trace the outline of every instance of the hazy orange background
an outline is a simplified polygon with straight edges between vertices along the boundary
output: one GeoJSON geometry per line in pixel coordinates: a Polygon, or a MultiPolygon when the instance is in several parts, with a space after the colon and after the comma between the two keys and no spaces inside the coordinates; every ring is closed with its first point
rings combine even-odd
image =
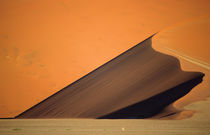
{"type": "Polygon", "coordinates": [[[210,13],[210,0],[20,0],[16,1],[10,0],[0,0],[0,92],[0,117],[12,117],[22,112],[59,90],[111,59],[153,34],[161,30],[170,26],[205,14],[210,13]]]}

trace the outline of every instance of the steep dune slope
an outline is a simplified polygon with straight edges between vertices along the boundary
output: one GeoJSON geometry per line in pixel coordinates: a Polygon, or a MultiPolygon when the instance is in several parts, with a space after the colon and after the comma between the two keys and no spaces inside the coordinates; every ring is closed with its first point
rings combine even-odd
{"type": "Polygon", "coordinates": [[[183,72],[180,68],[179,61],[174,57],[159,53],[153,50],[151,46],[152,36],[141,43],[133,47],[127,51],[80,79],[45,100],[19,115],[15,118],[144,118],[153,116],[165,107],[186,94],[195,86],[202,81],[203,74],[198,72],[183,72]]]}

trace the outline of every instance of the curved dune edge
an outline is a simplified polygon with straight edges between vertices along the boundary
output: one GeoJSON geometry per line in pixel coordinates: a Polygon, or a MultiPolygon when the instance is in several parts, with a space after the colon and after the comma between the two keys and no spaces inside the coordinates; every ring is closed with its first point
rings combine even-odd
{"type": "MultiPolygon", "coordinates": [[[[153,39],[153,47],[154,49],[163,53],[177,57],[179,59],[182,70],[189,71],[199,71],[205,73],[205,78],[204,76],[203,82],[196,87],[188,94],[171,105],[174,107],[170,107],[154,118],[160,118],[169,114],[174,114],[164,118],[165,119],[184,119],[192,117],[197,112],[196,108],[190,108],[190,110],[186,110],[190,104],[194,104],[196,102],[206,100],[210,97],[210,92],[209,90],[210,86],[209,81],[210,83],[210,66],[209,49],[210,51],[209,43],[210,35],[208,34],[210,31],[210,15],[205,15],[198,18],[195,18],[191,20],[174,26],[164,30],[155,35],[153,39]]],[[[204,106],[205,106],[205,102],[202,102],[204,106]]]]}
{"type": "Polygon", "coordinates": [[[15,117],[16,118],[104,118],[114,119],[119,118],[147,118],[155,115],[167,106],[188,93],[197,85],[202,82],[203,74],[199,72],[185,72],[180,69],[179,61],[174,57],[160,53],[151,48],[151,44],[152,36],[144,41],[133,47],[85,76],[49,97],[43,101],[15,117]]]}

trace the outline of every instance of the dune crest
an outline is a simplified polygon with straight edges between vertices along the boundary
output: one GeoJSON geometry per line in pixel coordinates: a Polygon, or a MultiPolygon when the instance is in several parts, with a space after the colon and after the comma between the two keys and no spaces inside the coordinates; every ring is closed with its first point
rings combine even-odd
{"type": "MultiPolygon", "coordinates": [[[[210,96],[209,88],[210,86],[210,59],[209,55],[210,45],[209,47],[210,39],[210,34],[209,36],[210,29],[209,24],[210,26],[210,15],[203,15],[203,16],[175,25],[160,32],[156,34],[153,38],[153,47],[154,49],[163,53],[177,57],[179,59],[182,70],[189,71],[197,71],[204,72],[205,76],[202,83],[196,87],[188,94],[174,103],[173,106],[179,110],[185,110],[185,107],[197,101],[207,100],[210,96]]],[[[184,115],[179,117],[179,112],[177,115],[168,119],[177,119],[184,118],[184,115]]],[[[192,110],[196,112],[196,108],[192,110]]]]}

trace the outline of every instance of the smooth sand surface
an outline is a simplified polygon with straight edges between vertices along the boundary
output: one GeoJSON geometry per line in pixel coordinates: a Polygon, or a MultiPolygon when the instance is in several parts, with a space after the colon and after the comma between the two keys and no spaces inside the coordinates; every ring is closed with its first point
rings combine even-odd
{"type": "Polygon", "coordinates": [[[189,119],[183,120],[139,120],[141,119],[135,120],[104,120],[82,119],[26,119],[0,120],[0,134],[5,135],[29,135],[27,134],[36,135],[65,135],[69,134],[76,135],[137,135],[141,134],[146,135],[201,135],[210,135],[210,120],[205,118],[210,118],[209,109],[210,100],[206,101],[203,101],[191,104],[187,109],[195,109],[199,111],[193,116],[189,119]]]}
{"type": "Polygon", "coordinates": [[[208,0],[182,0],[178,1],[158,0],[123,0],[91,0],[87,1],[79,0],[75,1],[71,0],[44,0],[29,0],[20,0],[16,1],[12,0],[1,0],[0,3],[0,64],[0,80],[0,117],[13,117],[41,101],[108,61],[153,34],[171,25],[208,13],[210,9],[208,0]]]}

